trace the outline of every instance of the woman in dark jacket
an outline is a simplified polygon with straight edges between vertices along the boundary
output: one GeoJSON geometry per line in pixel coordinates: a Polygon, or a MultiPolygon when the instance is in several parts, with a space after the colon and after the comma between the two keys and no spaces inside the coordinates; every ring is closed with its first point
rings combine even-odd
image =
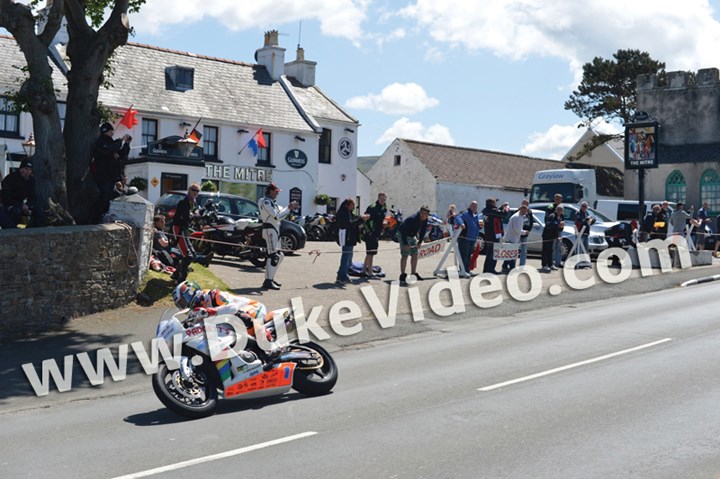
{"type": "Polygon", "coordinates": [[[351,281],[348,275],[350,265],[352,261],[353,248],[358,243],[360,234],[358,226],[370,216],[366,214],[359,217],[354,213],[355,203],[352,198],[347,198],[341,204],[336,215],[336,222],[338,229],[338,242],[342,249],[340,264],[337,274],[336,282],[341,283],[350,283],[351,281]]]}

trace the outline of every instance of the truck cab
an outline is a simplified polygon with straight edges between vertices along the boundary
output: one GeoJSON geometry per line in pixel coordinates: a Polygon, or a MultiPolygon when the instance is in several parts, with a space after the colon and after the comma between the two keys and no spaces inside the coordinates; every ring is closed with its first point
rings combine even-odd
{"type": "Polygon", "coordinates": [[[592,205],[597,199],[597,193],[595,171],[591,169],[559,169],[555,170],[544,170],[536,172],[534,178],[529,200],[530,204],[539,203],[552,203],[554,195],[560,193],[563,197],[563,203],[574,204],[578,204],[585,200],[592,205]]]}

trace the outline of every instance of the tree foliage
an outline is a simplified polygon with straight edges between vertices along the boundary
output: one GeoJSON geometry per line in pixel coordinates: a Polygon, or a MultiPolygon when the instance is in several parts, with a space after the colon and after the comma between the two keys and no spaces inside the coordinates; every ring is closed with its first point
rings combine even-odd
{"type": "Polygon", "coordinates": [[[590,62],[583,65],[583,78],[577,90],[573,92],[565,103],[564,108],[571,111],[582,119],[581,126],[590,126],[593,121],[601,116],[607,121],[619,121],[626,123],[632,119],[637,108],[637,75],[642,74],[657,74],[664,77],[665,63],[652,59],[648,53],[637,50],[618,50],[610,60],[596,57],[590,62]]]}

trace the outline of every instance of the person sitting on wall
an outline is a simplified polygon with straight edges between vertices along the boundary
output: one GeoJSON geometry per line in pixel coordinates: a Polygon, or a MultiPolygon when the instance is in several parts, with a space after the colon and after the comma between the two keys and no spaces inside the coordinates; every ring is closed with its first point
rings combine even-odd
{"type": "Polygon", "coordinates": [[[38,212],[35,206],[35,180],[32,175],[33,167],[32,163],[28,159],[24,159],[21,163],[19,168],[6,176],[2,181],[2,188],[1,192],[2,202],[2,208],[6,214],[5,218],[1,220],[3,224],[2,228],[15,228],[22,222],[23,217],[27,217],[38,212]]]}
{"type": "Polygon", "coordinates": [[[113,139],[114,127],[109,123],[104,123],[100,128],[100,135],[93,146],[93,161],[91,165],[91,170],[100,192],[100,198],[96,214],[98,221],[109,210],[109,202],[114,198],[114,188],[117,180],[124,172],[124,160],[129,156],[131,136],[127,134],[121,139],[113,139]]]}

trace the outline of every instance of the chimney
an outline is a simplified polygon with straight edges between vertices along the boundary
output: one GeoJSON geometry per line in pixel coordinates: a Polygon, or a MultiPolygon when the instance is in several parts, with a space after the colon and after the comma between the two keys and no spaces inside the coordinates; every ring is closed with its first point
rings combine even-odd
{"type": "Polygon", "coordinates": [[[287,76],[295,78],[300,84],[306,87],[314,86],[315,82],[315,71],[317,63],[315,62],[305,60],[304,55],[304,50],[298,45],[295,61],[285,64],[285,71],[287,76]]]}
{"type": "Polygon", "coordinates": [[[255,54],[255,58],[258,64],[265,66],[273,80],[277,81],[284,73],[284,59],[285,49],[278,46],[278,30],[272,30],[265,33],[264,38],[264,44],[263,48],[257,50],[255,54]]]}
{"type": "MultiPolygon", "coordinates": [[[[67,27],[67,20],[63,15],[60,28],[51,42],[51,46],[59,45],[67,45],[69,38],[67,27]]],[[[45,7],[38,11],[38,16],[37,33],[41,34],[44,30],[47,24],[47,19],[53,3],[53,0],[48,0],[45,7]]]]}

